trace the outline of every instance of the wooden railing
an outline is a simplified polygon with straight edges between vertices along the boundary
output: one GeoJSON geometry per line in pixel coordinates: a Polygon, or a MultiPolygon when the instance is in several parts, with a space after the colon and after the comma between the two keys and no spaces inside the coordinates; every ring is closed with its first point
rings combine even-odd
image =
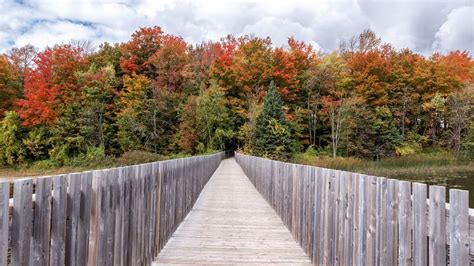
{"type": "Polygon", "coordinates": [[[441,186],[433,186],[342,171],[275,161],[236,153],[236,159],[257,189],[276,211],[302,247],[317,265],[428,265],[444,265],[448,262],[452,265],[469,265],[469,261],[474,252],[474,227],[473,210],[468,208],[468,191],[449,189],[449,204],[445,203],[446,189],[441,186]]]}
{"type": "Polygon", "coordinates": [[[0,265],[148,265],[169,239],[180,223],[191,209],[202,189],[226,154],[222,152],[216,154],[164,161],[126,167],[56,176],[0,182],[0,265]],[[13,200],[9,198],[13,186],[13,200]]]}

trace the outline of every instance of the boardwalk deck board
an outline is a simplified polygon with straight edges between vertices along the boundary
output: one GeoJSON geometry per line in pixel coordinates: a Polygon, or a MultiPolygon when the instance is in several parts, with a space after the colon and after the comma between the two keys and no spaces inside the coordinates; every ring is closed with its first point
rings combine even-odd
{"type": "Polygon", "coordinates": [[[260,195],[233,159],[228,159],[223,161],[203,191],[194,207],[174,234],[157,258],[153,265],[176,263],[209,264],[235,263],[250,264],[272,263],[270,264],[286,263],[311,264],[310,260],[274,211],[270,206],[260,195]]]}

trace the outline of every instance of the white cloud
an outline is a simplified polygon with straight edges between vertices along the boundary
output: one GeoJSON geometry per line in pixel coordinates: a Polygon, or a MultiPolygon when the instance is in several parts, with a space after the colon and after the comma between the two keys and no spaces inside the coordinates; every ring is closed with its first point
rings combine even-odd
{"type": "Polygon", "coordinates": [[[354,0],[272,1],[268,0],[252,1],[222,0],[218,1],[160,0],[83,1],[73,0],[34,0],[18,2],[11,0],[0,0],[0,53],[12,47],[30,43],[41,48],[58,43],[65,43],[72,39],[88,39],[97,44],[104,41],[119,42],[128,40],[131,34],[141,26],[159,25],[168,33],[180,35],[188,41],[194,43],[209,40],[216,40],[229,34],[239,35],[248,34],[271,37],[275,45],[283,45],[288,37],[292,36],[327,51],[337,48],[339,42],[359,33],[364,29],[370,27],[386,41],[391,43],[397,48],[407,47],[427,55],[434,50],[466,49],[474,53],[472,23],[473,9],[471,0],[369,0],[354,0]]]}
{"type": "Polygon", "coordinates": [[[33,44],[36,46],[41,47],[50,46],[56,44],[66,43],[71,40],[94,40],[99,38],[98,33],[92,28],[79,24],[63,21],[59,21],[57,22],[50,22],[38,23],[32,26],[28,32],[19,36],[15,42],[15,45],[22,46],[28,44],[33,44]]]}
{"type": "Polygon", "coordinates": [[[439,29],[435,36],[436,40],[433,45],[433,48],[444,52],[457,49],[462,50],[467,50],[472,52],[474,49],[474,7],[463,7],[453,10],[448,16],[447,20],[439,29]]]}

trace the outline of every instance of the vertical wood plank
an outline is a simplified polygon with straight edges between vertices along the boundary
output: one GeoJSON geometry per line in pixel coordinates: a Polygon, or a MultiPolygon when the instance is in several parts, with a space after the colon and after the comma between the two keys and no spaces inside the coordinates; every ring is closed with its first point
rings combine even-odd
{"type": "Polygon", "coordinates": [[[122,265],[122,252],[121,248],[123,244],[122,242],[123,238],[123,229],[122,218],[124,210],[124,197],[125,199],[124,191],[124,178],[122,169],[118,168],[116,171],[116,193],[114,198],[115,206],[116,206],[114,214],[115,224],[115,230],[114,235],[115,239],[114,244],[114,260],[113,265],[122,265]]]}
{"type": "Polygon", "coordinates": [[[353,254],[352,250],[353,246],[353,237],[354,219],[353,215],[354,209],[354,193],[353,188],[354,184],[353,182],[354,180],[350,172],[344,172],[344,177],[345,181],[344,181],[346,188],[346,205],[344,219],[344,237],[345,235],[343,246],[343,252],[342,254],[343,258],[342,265],[354,265],[353,258],[353,254]]]}
{"type": "Polygon", "coordinates": [[[90,225],[89,232],[88,265],[96,265],[97,263],[98,244],[99,226],[99,215],[100,209],[101,191],[100,187],[101,175],[101,170],[97,170],[92,172],[92,186],[91,195],[92,193],[91,202],[90,225]]]}
{"type": "Polygon", "coordinates": [[[322,255],[321,257],[323,247],[322,244],[322,232],[323,226],[322,228],[323,219],[322,215],[323,207],[323,187],[324,181],[323,176],[323,169],[318,167],[319,168],[313,168],[313,173],[315,181],[315,198],[314,207],[315,209],[314,214],[313,237],[314,244],[313,245],[313,262],[317,265],[322,263],[322,255]]]}
{"type": "Polygon", "coordinates": [[[429,265],[446,265],[446,218],[445,213],[446,209],[445,204],[445,188],[440,186],[430,186],[429,189],[429,265]]]}
{"type": "Polygon", "coordinates": [[[359,190],[360,195],[359,196],[359,206],[360,210],[359,221],[359,239],[360,243],[359,247],[360,260],[355,263],[362,265],[367,265],[368,258],[367,257],[367,252],[368,218],[368,214],[367,205],[368,207],[367,199],[369,194],[367,190],[368,188],[368,184],[367,176],[363,175],[360,175],[359,190]]]}
{"type": "Polygon", "coordinates": [[[10,182],[6,181],[0,181],[0,265],[7,265],[8,249],[9,241],[8,240],[9,234],[9,209],[10,187],[10,182]]]}
{"type": "Polygon", "coordinates": [[[324,210],[324,215],[323,213],[324,220],[323,227],[324,225],[323,233],[324,235],[322,240],[324,248],[323,251],[323,264],[332,264],[331,257],[332,248],[333,240],[333,234],[332,229],[334,225],[332,217],[333,218],[332,214],[333,210],[332,206],[333,202],[334,188],[332,177],[333,177],[333,170],[327,169],[326,168],[325,175],[324,210]]]}
{"type": "Polygon", "coordinates": [[[427,219],[427,206],[426,202],[427,198],[427,185],[419,183],[413,183],[413,259],[414,265],[422,266],[427,265],[428,261],[427,256],[427,237],[428,233],[427,228],[428,228],[427,219]]]}
{"type": "Polygon", "coordinates": [[[101,176],[99,177],[100,203],[98,213],[98,224],[99,226],[97,242],[97,265],[106,265],[107,257],[107,213],[108,215],[107,207],[108,203],[109,191],[107,188],[108,178],[108,174],[105,170],[101,170],[101,176]]]}
{"type": "Polygon", "coordinates": [[[353,243],[352,252],[353,264],[356,265],[361,262],[361,255],[360,253],[362,241],[361,240],[360,217],[361,213],[360,202],[360,175],[353,172],[351,176],[353,180],[354,197],[353,220],[353,243]]]}
{"type": "Polygon", "coordinates": [[[388,218],[387,214],[388,196],[387,180],[381,177],[377,177],[377,201],[376,199],[377,207],[377,236],[376,240],[377,244],[376,259],[376,263],[379,265],[386,265],[387,263],[386,255],[388,247],[387,238],[387,230],[388,218]]]}
{"type": "Polygon", "coordinates": [[[80,195],[81,179],[81,175],[76,173],[68,175],[68,184],[69,182],[67,197],[67,206],[66,229],[66,251],[65,249],[66,263],[67,265],[71,265],[75,264],[76,260],[76,248],[78,228],[78,224],[80,212],[80,195]]]}
{"type": "Polygon", "coordinates": [[[81,174],[81,182],[80,203],[79,222],[78,226],[77,245],[76,243],[77,249],[76,265],[86,265],[88,261],[89,241],[90,219],[91,215],[92,193],[92,180],[93,172],[86,172],[81,174]]]}
{"type": "Polygon", "coordinates": [[[388,189],[388,193],[387,226],[387,239],[388,247],[386,255],[386,260],[387,264],[392,265],[396,265],[398,262],[398,207],[399,209],[398,202],[398,180],[390,179],[387,182],[388,189]]]}
{"type": "Polygon", "coordinates": [[[29,265],[31,252],[30,251],[30,245],[32,230],[32,193],[33,181],[30,179],[22,179],[14,181],[14,205],[11,230],[12,245],[11,253],[12,265],[29,265]]]}
{"type": "Polygon", "coordinates": [[[33,231],[32,252],[31,265],[49,265],[49,251],[51,220],[51,208],[52,186],[52,177],[42,177],[36,179],[35,196],[35,200],[33,231]]]}
{"type": "Polygon", "coordinates": [[[51,232],[50,265],[60,266],[61,265],[65,265],[65,256],[66,236],[65,238],[66,230],[66,223],[67,195],[67,179],[66,175],[58,175],[60,176],[55,176],[53,181],[54,185],[53,194],[52,210],[51,227],[51,232]]]}
{"type": "Polygon", "coordinates": [[[455,189],[449,189],[449,196],[450,205],[449,216],[449,224],[450,236],[449,240],[450,248],[450,265],[469,265],[469,209],[468,205],[469,199],[469,195],[468,191],[455,189]]]}
{"type": "Polygon", "coordinates": [[[338,171],[337,180],[338,178],[338,187],[337,206],[337,210],[338,214],[337,215],[338,219],[337,224],[338,224],[337,228],[336,251],[336,256],[335,261],[339,264],[345,264],[344,251],[345,240],[346,236],[345,232],[347,205],[347,191],[346,186],[348,182],[345,175],[345,172],[341,171],[338,171]]]}
{"type": "Polygon", "coordinates": [[[411,183],[406,181],[399,181],[399,213],[398,217],[399,227],[399,265],[410,265],[412,262],[411,246],[412,244],[412,222],[411,195],[411,183]]]}
{"type": "Polygon", "coordinates": [[[372,176],[367,176],[367,202],[368,225],[367,232],[367,261],[368,265],[376,265],[376,216],[377,218],[376,200],[377,184],[376,177],[372,176]]]}
{"type": "MultiPolygon", "coordinates": [[[[162,204],[161,199],[162,188],[161,167],[161,163],[156,163],[154,166],[155,172],[154,172],[157,184],[156,203],[156,208],[157,208],[156,212],[155,239],[155,251],[154,255],[155,257],[159,254],[160,250],[161,226],[161,213],[162,209],[161,208],[162,204]]],[[[192,183],[193,184],[195,183],[194,182],[191,182],[191,189],[193,189],[192,183]]],[[[192,170],[191,175],[191,176],[195,176],[193,174],[194,172],[192,170]]],[[[194,181],[195,178],[192,178],[192,181],[194,181]]],[[[193,199],[192,203],[194,200],[194,194],[193,197],[192,195],[193,199]]]]}
{"type": "Polygon", "coordinates": [[[122,217],[123,230],[122,247],[121,246],[123,256],[122,265],[131,265],[130,241],[131,237],[130,236],[130,229],[132,226],[130,223],[132,217],[130,216],[132,209],[131,205],[132,197],[132,186],[131,167],[127,167],[122,170],[124,179],[124,211],[122,217]]]}
{"type": "Polygon", "coordinates": [[[118,183],[118,177],[116,169],[108,169],[107,172],[107,177],[106,175],[107,181],[106,186],[107,192],[106,217],[106,265],[114,265],[114,260],[115,234],[115,226],[116,206],[116,202],[118,183]]]}

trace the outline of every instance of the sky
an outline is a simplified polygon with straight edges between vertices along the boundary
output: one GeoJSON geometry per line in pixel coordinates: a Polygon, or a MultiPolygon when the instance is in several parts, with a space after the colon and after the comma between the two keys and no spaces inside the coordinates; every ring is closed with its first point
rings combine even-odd
{"type": "Polygon", "coordinates": [[[292,36],[299,40],[312,44],[315,49],[327,52],[334,50],[342,40],[348,39],[368,28],[372,29],[383,41],[392,44],[396,49],[409,48],[426,56],[434,52],[446,53],[451,50],[466,50],[474,55],[474,0],[315,0],[305,1],[293,0],[279,1],[275,0],[247,1],[225,0],[216,1],[206,0],[193,1],[173,0],[124,0],[120,1],[38,0],[0,0],[0,52],[4,52],[11,48],[31,44],[41,49],[56,44],[67,43],[72,40],[91,41],[97,46],[104,41],[112,43],[127,41],[132,33],[140,27],[158,25],[167,33],[179,35],[189,42],[194,43],[211,40],[215,41],[229,34],[238,36],[249,34],[261,37],[270,36],[275,46],[285,45],[288,37],[292,36]]]}

